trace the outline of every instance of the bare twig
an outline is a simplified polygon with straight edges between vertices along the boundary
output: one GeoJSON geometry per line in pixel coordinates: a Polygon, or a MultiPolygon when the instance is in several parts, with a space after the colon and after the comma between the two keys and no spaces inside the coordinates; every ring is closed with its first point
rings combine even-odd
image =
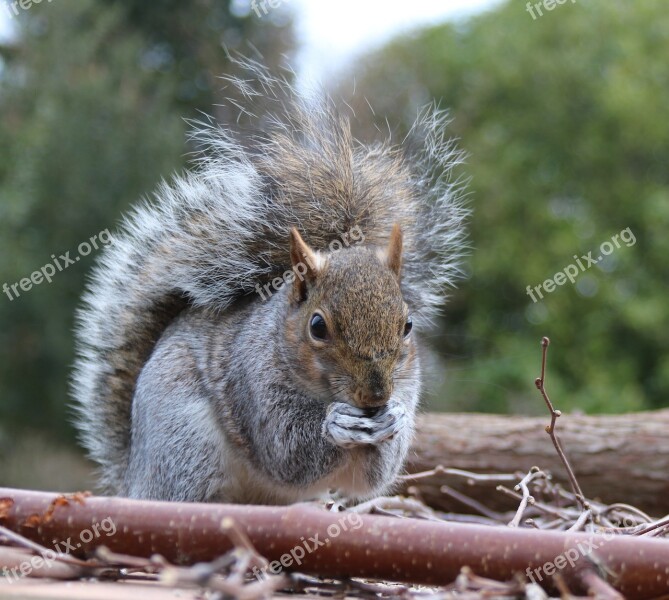
{"type": "Polygon", "coordinates": [[[1,525],[0,526],[0,536],[4,537],[19,546],[43,556],[48,556],[54,560],[75,566],[85,568],[92,568],[98,566],[72,556],[51,550],[42,545],[31,540],[1,525]]]}
{"type": "Polygon", "coordinates": [[[632,513],[644,521],[648,523],[652,523],[655,521],[649,515],[637,508],[628,504],[620,503],[615,503],[608,506],[603,507],[600,511],[600,515],[606,515],[614,511],[632,513]]]}
{"type": "MultiPolygon", "coordinates": [[[[541,512],[551,516],[559,518],[563,522],[570,522],[577,518],[576,514],[572,517],[568,510],[543,503],[535,500],[532,507],[541,512]]],[[[522,501],[522,495],[501,485],[496,488],[497,490],[518,501],[522,501]]]]}
{"type": "Polygon", "coordinates": [[[443,493],[446,494],[472,509],[492,520],[500,523],[504,521],[504,515],[491,510],[481,503],[461,493],[446,485],[442,485],[439,490],[443,493]]]}
{"type": "Polygon", "coordinates": [[[587,568],[579,571],[578,576],[589,594],[591,594],[598,600],[624,600],[624,597],[619,593],[604,580],[591,568],[587,568]]]}
{"type": "Polygon", "coordinates": [[[373,514],[384,514],[387,516],[407,516],[432,520],[440,520],[434,511],[418,500],[413,498],[407,498],[398,496],[392,497],[380,497],[362,503],[349,509],[353,512],[373,514]],[[394,510],[403,512],[399,514],[392,512],[394,510]]]}
{"type": "Polygon", "coordinates": [[[545,477],[545,474],[536,467],[532,467],[529,473],[523,477],[519,483],[515,487],[515,491],[522,490],[522,499],[515,515],[508,525],[511,527],[518,527],[528,504],[534,504],[535,501],[529,490],[528,484],[539,477],[545,477]]]}
{"type": "Polygon", "coordinates": [[[634,532],[634,535],[643,536],[659,528],[664,527],[669,525],[669,516],[668,516],[650,525],[639,530],[634,532]]]}
{"type": "Polygon", "coordinates": [[[574,524],[567,529],[570,531],[579,531],[583,530],[586,524],[592,517],[592,513],[591,508],[587,510],[583,511],[574,524]]]}
{"type": "Polygon", "coordinates": [[[549,435],[558,454],[566,470],[571,486],[578,501],[584,511],[588,510],[589,506],[582,491],[568,460],[563,450],[560,442],[555,430],[557,418],[561,417],[561,411],[555,409],[545,389],[545,379],[547,352],[550,341],[548,337],[543,337],[541,342],[542,346],[542,353],[541,376],[535,380],[535,385],[540,392],[551,414],[551,421],[550,425],[546,427],[546,431],[549,435]]]}
{"type": "Polygon", "coordinates": [[[477,483],[495,483],[512,482],[517,480],[517,475],[513,474],[482,474],[464,470],[452,468],[446,468],[438,464],[435,468],[417,473],[409,474],[401,476],[398,480],[405,481],[411,481],[423,479],[441,475],[451,475],[467,479],[468,483],[472,484],[477,483]]]}

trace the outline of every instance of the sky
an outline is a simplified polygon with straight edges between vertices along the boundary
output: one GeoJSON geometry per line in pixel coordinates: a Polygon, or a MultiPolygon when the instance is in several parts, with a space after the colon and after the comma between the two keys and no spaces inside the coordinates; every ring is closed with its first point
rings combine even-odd
{"type": "Polygon", "coordinates": [[[429,24],[434,24],[476,13],[499,4],[498,0],[289,0],[284,0],[286,4],[294,4],[297,11],[298,39],[302,46],[295,69],[306,79],[318,79],[317,74],[339,68],[360,53],[378,46],[399,33],[429,24]]]}
{"type": "Polygon", "coordinates": [[[10,30],[10,19],[6,12],[5,8],[7,0],[0,0],[0,40],[4,40],[9,36],[10,30]]]}
{"type": "MultiPolygon", "coordinates": [[[[301,47],[295,68],[303,80],[319,79],[319,75],[339,68],[367,49],[378,46],[400,32],[424,25],[437,23],[475,13],[498,4],[500,0],[283,0],[284,4],[296,10],[298,36],[301,47]]],[[[11,21],[5,6],[10,0],[0,0],[0,39],[6,37],[10,31],[11,21]]]]}

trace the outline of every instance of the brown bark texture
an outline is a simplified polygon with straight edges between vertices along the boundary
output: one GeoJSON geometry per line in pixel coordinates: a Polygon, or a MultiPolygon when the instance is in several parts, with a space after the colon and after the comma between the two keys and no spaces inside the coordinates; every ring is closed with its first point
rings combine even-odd
{"type": "Polygon", "coordinates": [[[66,497],[53,494],[0,488],[0,524],[48,548],[67,539],[75,556],[90,557],[96,547],[103,545],[117,553],[146,557],[157,553],[175,563],[188,564],[215,559],[233,547],[228,534],[230,520],[247,536],[259,552],[273,562],[280,560],[308,541],[311,550],[304,553],[300,565],[292,564],[288,569],[334,578],[359,577],[429,584],[448,584],[454,580],[464,565],[470,567],[475,573],[498,580],[509,580],[528,569],[542,568],[540,584],[550,584],[552,573],[559,572],[573,590],[602,583],[601,576],[628,598],[650,598],[662,595],[669,589],[669,544],[666,540],[630,536],[589,534],[463,524],[359,514],[343,528],[347,513],[329,512],[311,505],[280,507],[186,504],[82,496],[66,497]],[[114,536],[83,536],[105,519],[112,519],[116,526],[114,536]]]}
{"type": "MultiPolygon", "coordinates": [[[[592,416],[564,414],[557,420],[556,431],[585,496],[608,503],[625,502],[656,516],[669,514],[669,409],[649,412],[592,416]]],[[[419,417],[416,436],[409,458],[408,472],[412,473],[429,470],[438,465],[480,473],[526,473],[533,465],[551,473],[554,480],[562,483],[568,488],[566,473],[545,429],[550,422],[550,414],[543,417],[506,416],[487,414],[443,414],[427,413],[419,417]]],[[[496,510],[515,510],[517,504],[514,500],[495,491],[495,484],[468,485],[465,479],[448,475],[438,476],[409,483],[417,487],[428,504],[447,511],[466,512],[467,507],[440,492],[440,485],[446,484],[496,510]]]]}

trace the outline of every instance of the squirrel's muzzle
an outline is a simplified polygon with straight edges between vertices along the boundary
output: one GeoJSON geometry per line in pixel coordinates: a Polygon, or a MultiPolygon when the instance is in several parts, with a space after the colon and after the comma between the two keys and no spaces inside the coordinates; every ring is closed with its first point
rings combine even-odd
{"type": "Polygon", "coordinates": [[[355,400],[357,405],[361,408],[376,408],[381,407],[387,404],[391,395],[390,388],[374,388],[365,390],[361,390],[355,394],[355,400]]]}

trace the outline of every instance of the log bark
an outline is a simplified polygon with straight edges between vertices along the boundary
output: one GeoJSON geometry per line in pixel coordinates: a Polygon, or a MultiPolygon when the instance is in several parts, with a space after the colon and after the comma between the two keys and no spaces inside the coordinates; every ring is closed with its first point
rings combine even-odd
{"type": "Polygon", "coordinates": [[[599,574],[627,598],[642,599],[660,596],[669,588],[669,543],[665,540],[619,535],[608,536],[580,533],[460,524],[347,513],[332,513],[307,504],[285,507],[264,507],[237,505],[189,504],[139,501],[116,498],[84,497],[68,498],[54,494],[0,488],[0,524],[48,548],[67,540],[74,556],[87,557],[101,544],[117,553],[146,557],[158,553],[172,562],[187,564],[212,560],[233,548],[226,523],[234,522],[236,527],[245,533],[258,551],[272,561],[282,561],[309,540],[310,546],[301,556],[299,566],[293,562],[284,567],[302,572],[334,578],[359,577],[428,584],[449,584],[455,579],[464,565],[478,574],[502,581],[509,580],[519,574],[531,574],[541,585],[550,586],[552,576],[559,572],[574,591],[605,586],[592,569],[594,564],[599,567],[599,574]],[[91,534],[104,519],[112,520],[115,527],[112,535],[99,537],[91,534]]]}
{"type": "MultiPolygon", "coordinates": [[[[564,414],[558,419],[556,430],[585,495],[592,499],[599,499],[606,503],[625,502],[657,516],[669,514],[669,409],[639,413],[591,416],[564,414]]],[[[416,437],[409,459],[408,472],[413,473],[428,470],[438,465],[481,473],[501,473],[526,472],[534,465],[552,473],[554,479],[569,487],[565,471],[545,430],[551,416],[539,417],[506,416],[482,414],[440,414],[428,413],[419,418],[416,437]]],[[[462,479],[440,476],[410,483],[419,489],[425,501],[435,507],[449,511],[463,512],[468,508],[439,492],[440,485],[446,484],[484,503],[487,507],[497,510],[513,510],[517,503],[494,490],[494,485],[478,484],[469,487],[462,479]]]]}

